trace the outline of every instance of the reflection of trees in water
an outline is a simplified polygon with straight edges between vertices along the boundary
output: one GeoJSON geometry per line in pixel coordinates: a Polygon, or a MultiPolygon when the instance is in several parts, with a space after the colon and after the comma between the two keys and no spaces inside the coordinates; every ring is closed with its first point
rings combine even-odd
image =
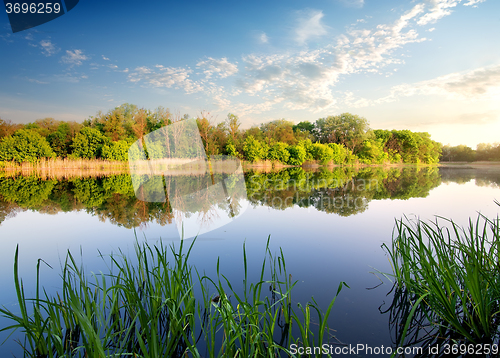
{"type": "Polygon", "coordinates": [[[237,216],[242,207],[241,200],[245,200],[245,195],[237,190],[230,190],[236,188],[238,184],[238,180],[244,180],[241,176],[235,175],[233,176],[222,173],[217,173],[213,174],[207,173],[204,175],[187,175],[181,176],[165,177],[166,186],[169,200],[173,208],[175,208],[175,219],[177,224],[180,225],[184,217],[189,218],[196,214],[196,219],[200,228],[210,227],[210,225],[221,218],[221,212],[230,217],[237,216]]]}
{"type": "Polygon", "coordinates": [[[463,184],[469,182],[474,179],[477,186],[496,187],[500,187],[500,167],[494,167],[474,168],[466,166],[462,168],[450,167],[440,167],[440,174],[444,183],[452,183],[463,184]]]}
{"type": "Polygon", "coordinates": [[[249,200],[255,205],[264,205],[280,210],[296,205],[300,207],[313,207],[320,211],[346,216],[363,212],[367,209],[369,201],[376,199],[407,199],[413,197],[426,197],[430,190],[440,184],[439,171],[434,167],[417,168],[417,167],[392,168],[388,170],[381,167],[356,169],[349,168],[335,168],[331,170],[322,169],[316,172],[306,171],[301,168],[286,169],[276,173],[260,174],[252,172],[247,174],[247,190],[249,200]]]}
{"type": "MultiPolygon", "coordinates": [[[[429,167],[362,168],[340,167],[329,171],[325,168],[315,171],[294,168],[268,173],[245,172],[245,184],[247,195],[237,190],[229,190],[240,184],[236,182],[237,178],[218,173],[212,175],[196,176],[188,175],[165,178],[165,186],[161,183],[160,188],[168,188],[167,192],[171,194],[166,202],[144,202],[136,198],[129,174],[95,178],[75,178],[67,180],[43,180],[34,176],[0,177],[0,222],[26,209],[52,214],[82,210],[97,216],[102,220],[129,228],[145,226],[148,222],[156,222],[163,226],[175,220],[172,206],[182,212],[185,217],[199,215],[199,224],[208,225],[224,212],[229,216],[238,216],[244,201],[249,200],[251,204],[271,207],[280,211],[295,206],[304,207],[345,216],[353,215],[365,211],[371,200],[388,199],[404,199],[427,196],[430,190],[440,184],[444,173],[445,181],[458,181],[469,178],[468,174],[460,176],[461,170],[450,171],[429,167]],[[202,190],[225,180],[228,196],[220,190],[202,190]]],[[[473,177],[477,185],[500,185],[500,177],[497,173],[478,170],[473,177]]]]}
{"type": "Polygon", "coordinates": [[[92,178],[76,178],[61,181],[51,180],[45,180],[35,177],[19,177],[0,178],[0,222],[25,209],[34,210],[44,213],[55,214],[61,212],[66,212],[84,210],[99,217],[102,221],[109,220],[111,223],[129,228],[142,226],[154,220],[162,225],[172,222],[172,215],[169,203],[145,203],[136,199],[129,175],[115,175],[110,177],[92,178]]]}
{"type": "Polygon", "coordinates": [[[421,168],[417,167],[406,167],[399,170],[396,168],[392,169],[387,173],[387,177],[383,178],[379,189],[372,199],[404,199],[404,200],[415,197],[420,197],[422,198],[428,196],[430,190],[440,185],[441,181],[438,168],[436,167],[425,167],[421,168]]]}

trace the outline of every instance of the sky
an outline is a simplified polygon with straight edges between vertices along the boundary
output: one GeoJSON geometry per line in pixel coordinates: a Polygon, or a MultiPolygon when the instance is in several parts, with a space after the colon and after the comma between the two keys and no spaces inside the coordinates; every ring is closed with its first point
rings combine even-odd
{"type": "Polygon", "coordinates": [[[0,118],[17,123],[28,123],[44,117],[79,121],[126,103],[153,110],[161,105],[173,112],[194,117],[203,112],[209,114],[215,124],[224,120],[229,112],[238,115],[244,128],[282,118],[298,123],[348,112],[367,118],[372,129],[406,129],[429,132],[434,140],[450,145],[466,144],[474,149],[478,143],[500,143],[500,0],[331,0],[173,1],[81,0],[77,6],[65,15],[37,27],[16,33],[12,32],[6,12],[0,14],[0,118]]]}

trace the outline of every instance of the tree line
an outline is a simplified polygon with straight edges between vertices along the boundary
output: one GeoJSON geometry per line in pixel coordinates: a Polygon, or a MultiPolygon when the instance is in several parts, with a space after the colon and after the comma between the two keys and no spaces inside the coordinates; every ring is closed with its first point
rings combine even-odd
{"type": "Polygon", "coordinates": [[[468,162],[477,161],[500,161],[500,143],[488,144],[490,143],[481,143],[477,145],[477,149],[475,150],[465,145],[452,146],[448,145],[443,146],[442,153],[441,161],[464,161],[468,162]]]}
{"type": "MultiPolygon", "coordinates": [[[[432,140],[427,132],[414,132],[407,130],[373,130],[366,119],[357,115],[346,113],[321,118],[314,122],[304,121],[297,124],[284,119],[279,119],[243,130],[238,116],[230,113],[224,121],[216,123],[209,113],[202,112],[195,118],[207,155],[231,155],[250,162],[269,161],[292,165],[301,165],[307,161],[318,161],[322,163],[348,164],[417,163],[433,164],[438,162],[441,156],[442,145],[432,140]]],[[[78,158],[128,161],[128,149],[132,143],[150,133],[165,126],[190,118],[189,116],[172,113],[167,109],[160,107],[152,111],[129,104],[124,104],[105,113],[100,112],[80,123],[55,120],[51,118],[40,119],[28,124],[16,124],[0,119],[0,161],[35,162],[42,158],[78,158]]]]}

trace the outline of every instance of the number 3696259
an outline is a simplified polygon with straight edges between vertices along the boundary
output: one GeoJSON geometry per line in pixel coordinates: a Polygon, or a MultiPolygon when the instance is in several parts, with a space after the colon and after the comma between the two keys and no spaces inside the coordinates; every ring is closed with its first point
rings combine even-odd
{"type": "Polygon", "coordinates": [[[8,14],[13,13],[17,14],[22,13],[26,14],[27,13],[35,14],[37,13],[42,14],[59,13],[61,10],[61,5],[58,3],[6,3],[6,11],[8,14]]]}

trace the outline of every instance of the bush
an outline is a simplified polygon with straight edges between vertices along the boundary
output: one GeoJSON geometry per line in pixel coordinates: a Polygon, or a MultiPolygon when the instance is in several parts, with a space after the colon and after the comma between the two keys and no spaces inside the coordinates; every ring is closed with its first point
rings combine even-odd
{"type": "Polygon", "coordinates": [[[334,152],[332,148],[326,144],[316,143],[312,145],[312,154],[314,159],[317,160],[321,161],[322,163],[326,163],[332,160],[334,156],[334,152]]]}
{"type": "Polygon", "coordinates": [[[282,163],[287,163],[289,159],[290,155],[289,151],[287,150],[288,146],[286,143],[281,142],[277,142],[270,148],[268,152],[267,159],[274,161],[278,161],[282,163]]]}
{"type": "Polygon", "coordinates": [[[38,161],[42,158],[55,158],[55,154],[46,139],[36,132],[32,130],[25,130],[24,129],[16,131],[12,136],[4,137],[0,143],[0,160],[3,161],[29,162],[33,163],[38,161]]]}
{"type": "Polygon", "coordinates": [[[119,140],[108,145],[108,144],[103,145],[102,150],[102,158],[107,160],[122,161],[128,161],[128,151],[131,145],[131,143],[125,140],[119,140]]]}
{"type": "Polygon", "coordinates": [[[288,164],[293,165],[302,165],[306,159],[306,154],[307,156],[306,150],[303,146],[297,145],[293,146],[290,146],[287,148],[290,155],[289,159],[288,160],[288,164]]]}
{"type": "Polygon", "coordinates": [[[297,145],[298,145],[304,148],[306,153],[305,160],[303,161],[310,160],[314,160],[314,146],[310,139],[305,139],[307,140],[303,140],[299,141],[297,145]]]}
{"type": "Polygon", "coordinates": [[[267,145],[264,145],[252,136],[248,136],[245,141],[243,148],[244,154],[246,159],[252,162],[254,162],[258,160],[265,159],[267,155],[267,145]]]}
{"type": "Polygon", "coordinates": [[[72,157],[92,159],[101,157],[102,153],[102,149],[105,144],[109,143],[109,139],[102,134],[99,130],[92,128],[88,127],[84,127],[75,137],[71,146],[73,150],[72,157]]]}

